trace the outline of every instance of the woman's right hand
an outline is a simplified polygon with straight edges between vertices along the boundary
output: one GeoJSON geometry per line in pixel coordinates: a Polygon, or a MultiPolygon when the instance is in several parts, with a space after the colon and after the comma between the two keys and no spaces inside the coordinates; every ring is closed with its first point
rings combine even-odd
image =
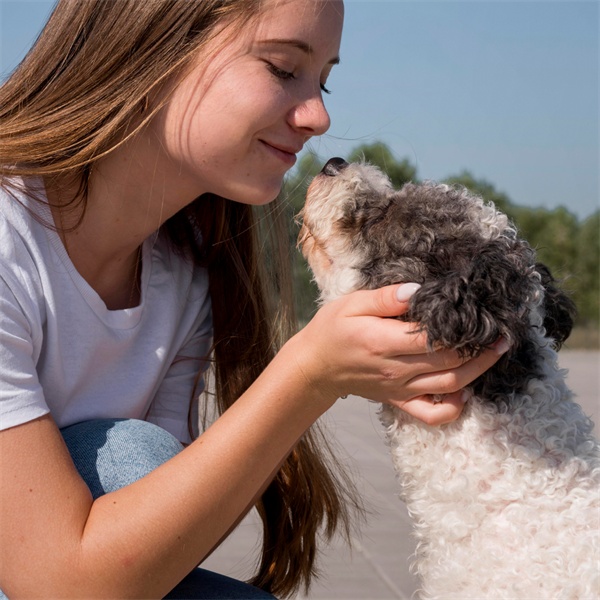
{"type": "Polygon", "coordinates": [[[486,350],[475,359],[462,360],[455,351],[443,349],[428,353],[426,332],[414,333],[415,324],[390,318],[404,314],[408,309],[408,301],[419,285],[409,283],[389,286],[375,290],[357,291],[335,300],[323,306],[307,326],[294,337],[296,363],[310,385],[318,392],[334,399],[352,394],[396,406],[430,425],[437,425],[455,420],[460,414],[464,405],[461,390],[494,364],[508,348],[506,341],[501,338],[493,349],[486,350]],[[435,403],[429,395],[447,394],[442,402],[435,403]]]}

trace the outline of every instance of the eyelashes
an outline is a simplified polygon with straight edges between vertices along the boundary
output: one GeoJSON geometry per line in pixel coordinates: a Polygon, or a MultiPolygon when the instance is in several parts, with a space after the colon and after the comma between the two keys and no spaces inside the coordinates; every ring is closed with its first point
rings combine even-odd
{"type": "MultiPolygon", "coordinates": [[[[279,68],[271,63],[267,62],[266,64],[273,75],[279,79],[284,80],[292,80],[296,78],[293,73],[284,70],[279,68]]],[[[331,94],[330,90],[326,88],[324,84],[320,84],[320,87],[323,92],[327,94],[331,94]]]]}

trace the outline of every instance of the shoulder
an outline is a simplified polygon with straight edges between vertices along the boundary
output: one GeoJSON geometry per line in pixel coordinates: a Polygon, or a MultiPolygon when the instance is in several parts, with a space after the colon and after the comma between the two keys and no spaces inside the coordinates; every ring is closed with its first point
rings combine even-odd
{"type": "Polygon", "coordinates": [[[31,316],[30,309],[39,317],[39,303],[43,295],[39,269],[45,264],[43,258],[47,242],[42,224],[38,221],[43,221],[43,214],[37,214],[33,205],[35,201],[28,197],[22,181],[16,181],[14,187],[0,187],[0,276],[9,290],[22,307],[25,313],[31,316]]]}
{"type": "Polygon", "coordinates": [[[39,178],[25,180],[19,177],[0,179],[0,217],[3,222],[9,222],[20,231],[24,228],[29,229],[32,222],[47,225],[51,224],[48,220],[50,213],[48,208],[43,180],[39,178]]]}

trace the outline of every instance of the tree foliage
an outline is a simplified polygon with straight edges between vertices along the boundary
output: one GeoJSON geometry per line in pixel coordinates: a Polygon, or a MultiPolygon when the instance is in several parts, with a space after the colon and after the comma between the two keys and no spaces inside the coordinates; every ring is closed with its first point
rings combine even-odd
{"type": "MultiPolygon", "coordinates": [[[[462,185],[485,200],[492,202],[514,222],[520,233],[538,253],[538,260],[549,266],[555,277],[561,280],[563,288],[569,291],[579,310],[578,325],[598,327],[600,314],[600,210],[580,223],[574,214],[562,207],[552,210],[519,206],[487,180],[474,177],[469,171],[465,170],[457,175],[446,178],[445,183],[462,185]]],[[[325,161],[311,154],[303,157],[293,175],[286,182],[283,191],[290,228],[290,243],[295,247],[299,229],[295,217],[303,206],[308,186],[313,177],[319,173],[325,161]]],[[[346,159],[350,162],[364,160],[381,168],[390,178],[395,187],[399,188],[407,182],[418,182],[416,167],[406,158],[398,161],[384,143],[378,142],[373,144],[357,146],[346,159]]],[[[308,321],[317,309],[315,302],[318,293],[305,260],[297,250],[293,256],[293,269],[296,286],[296,305],[300,321],[308,321]]]]}
{"type": "Polygon", "coordinates": [[[576,295],[576,301],[582,319],[598,325],[598,316],[600,312],[600,290],[599,275],[600,269],[599,265],[600,247],[600,209],[585,220],[581,225],[576,240],[577,255],[578,259],[577,266],[573,274],[577,282],[576,295]]]}
{"type": "Polygon", "coordinates": [[[282,191],[289,227],[290,245],[292,249],[292,273],[294,280],[294,298],[297,315],[300,323],[307,323],[317,310],[316,300],[318,296],[318,289],[312,278],[312,274],[305,259],[296,247],[300,226],[297,221],[297,215],[303,207],[308,187],[313,178],[321,171],[324,163],[319,157],[313,154],[307,154],[299,162],[292,176],[285,181],[282,191]]]}

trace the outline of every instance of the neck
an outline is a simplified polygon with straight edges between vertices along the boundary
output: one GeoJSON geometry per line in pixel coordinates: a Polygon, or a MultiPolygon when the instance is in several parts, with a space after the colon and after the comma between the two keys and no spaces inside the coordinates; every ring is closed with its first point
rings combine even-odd
{"type": "Polygon", "coordinates": [[[80,224],[71,232],[81,216],[80,209],[61,209],[57,208],[75,196],[79,184],[60,183],[46,189],[54,220],[64,245],[77,271],[109,306],[123,308],[132,302],[139,302],[139,292],[130,299],[132,289],[139,275],[139,249],[144,240],[159,229],[164,222],[202,193],[187,186],[183,177],[179,177],[174,167],[164,168],[168,161],[161,160],[160,150],[145,142],[144,137],[135,137],[94,164],[88,186],[87,207],[80,224]],[[150,173],[147,165],[157,165],[150,173]]]}

